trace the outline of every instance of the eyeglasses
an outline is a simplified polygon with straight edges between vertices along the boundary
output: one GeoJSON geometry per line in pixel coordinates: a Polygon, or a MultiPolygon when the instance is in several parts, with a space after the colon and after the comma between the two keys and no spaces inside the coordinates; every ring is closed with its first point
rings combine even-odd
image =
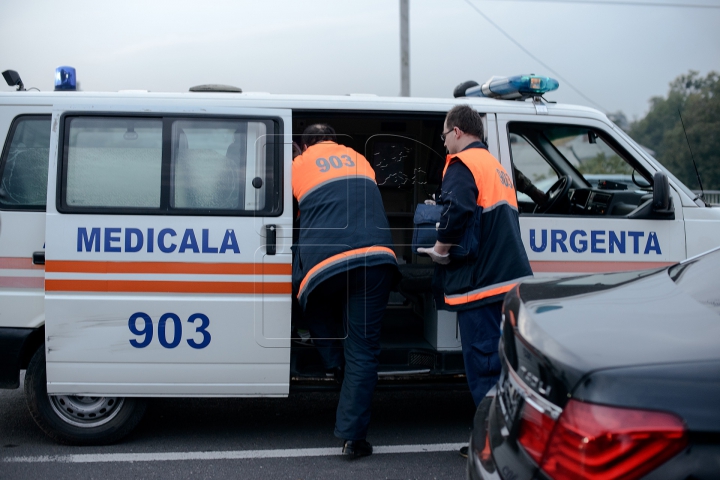
{"type": "Polygon", "coordinates": [[[444,132],[440,135],[440,137],[443,142],[446,140],[446,136],[451,133],[454,132],[455,128],[456,127],[454,127],[449,130],[450,131],[444,132]]]}

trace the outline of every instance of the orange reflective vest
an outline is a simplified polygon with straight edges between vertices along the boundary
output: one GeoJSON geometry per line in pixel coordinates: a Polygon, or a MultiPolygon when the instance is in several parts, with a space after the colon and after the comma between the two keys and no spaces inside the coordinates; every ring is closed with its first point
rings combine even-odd
{"type": "Polygon", "coordinates": [[[334,275],[358,267],[397,263],[392,247],[392,240],[387,219],[373,169],[365,157],[351,149],[333,142],[321,142],[310,147],[301,155],[292,160],[292,185],[293,195],[297,200],[300,213],[298,221],[299,233],[298,242],[294,247],[293,270],[293,285],[300,303],[304,309],[309,295],[318,284],[334,275]]]}
{"type": "Polygon", "coordinates": [[[533,275],[521,238],[516,196],[512,178],[498,161],[485,148],[471,148],[455,154],[448,155],[443,173],[444,178],[449,165],[455,161],[461,161],[471,172],[478,190],[477,205],[480,224],[479,255],[471,260],[454,260],[448,265],[439,268],[436,285],[443,287],[443,308],[450,310],[464,310],[474,308],[503,299],[504,295],[517,284],[519,280],[533,275]]]}

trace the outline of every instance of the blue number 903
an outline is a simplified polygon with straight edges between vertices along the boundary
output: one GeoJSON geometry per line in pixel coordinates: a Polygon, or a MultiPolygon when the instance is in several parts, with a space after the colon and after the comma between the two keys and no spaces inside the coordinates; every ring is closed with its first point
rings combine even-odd
{"type": "MultiPolygon", "coordinates": [[[[180,343],[182,339],[182,322],[179,316],[173,313],[165,313],[160,317],[157,330],[158,340],[161,346],[168,349],[176,348],[180,343]],[[166,330],[168,322],[172,322],[173,326],[173,331],[172,338],[168,340],[166,330]]],[[[128,319],[128,328],[132,334],[144,338],[140,339],[129,339],[131,346],[137,348],[145,348],[152,342],[154,335],[154,327],[152,319],[148,314],[141,312],[136,312],[128,319]]],[[[210,321],[207,316],[201,313],[197,313],[190,315],[187,321],[195,326],[195,333],[201,335],[201,340],[197,342],[196,338],[191,338],[186,340],[187,344],[192,348],[197,349],[202,349],[208,346],[211,341],[211,335],[207,328],[209,327],[210,321]],[[195,324],[199,321],[199,325],[195,324]]]]}

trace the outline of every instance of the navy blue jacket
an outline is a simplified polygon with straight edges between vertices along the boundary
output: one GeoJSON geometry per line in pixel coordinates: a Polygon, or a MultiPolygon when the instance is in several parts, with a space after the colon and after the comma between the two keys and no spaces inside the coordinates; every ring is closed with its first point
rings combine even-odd
{"type": "Polygon", "coordinates": [[[438,235],[439,242],[456,244],[470,226],[477,236],[477,253],[469,258],[451,258],[450,264],[436,267],[436,274],[433,281],[438,307],[454,311],[471,309],[502,300],[504,296],[519,280],[533,275],[521,238],[516,196],[512,178],[481,142],[475,142],[458,154],[448,155],[442,182],[440,201],[444,208],[438,235]]]}
{"type": "Polygon", "coordinates": [[[292,175],[293,196],[298,200],[299,215],[298,224],[300,230],[293,260],[293,288],[303,309],[312,290],[325,280],[339,273],[355,268],[387,264],[398,265],[392,247],[392,240],[388,222],[372,168],[363,156],[351,149],[332,142],[322,142],[308,148],[304,153],[293,160],[292,175]]]}

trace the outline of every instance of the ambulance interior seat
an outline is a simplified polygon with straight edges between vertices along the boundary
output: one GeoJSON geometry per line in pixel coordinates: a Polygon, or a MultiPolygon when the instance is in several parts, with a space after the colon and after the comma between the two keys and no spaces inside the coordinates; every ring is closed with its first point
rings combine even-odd
{"type": "Polygon", "coordinates": [[[432,281],[434,270],[434,265],[418,264],[400,264],[399,267],[401,278],[396,288],[400,295],[406,299],[410,305],[419,310],[422,310],[425,303],[432,300],[432,281]]]}

